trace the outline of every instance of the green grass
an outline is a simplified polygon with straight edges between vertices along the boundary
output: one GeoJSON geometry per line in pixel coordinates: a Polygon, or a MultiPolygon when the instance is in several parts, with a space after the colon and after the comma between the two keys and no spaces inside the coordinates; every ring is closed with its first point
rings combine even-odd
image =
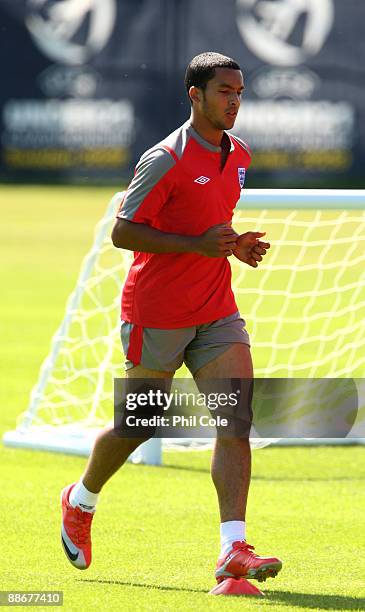
{"type": "MultiPolygon", "coordinates": [[[[88,572],[79,572],[68,564],[59,544],[59,492],[62,487],[80,476],[86,462],[81,458],[0,447],[0,463],[2,484],[0,534],[0,589],[37,590],[64,590],[64,610],[87,609],[141,611],[270,610],[360,610],[365,608],[365,521],[364,448],[268,448],[255,452],[248,516],[248,538],[262,554],[276,554],[284,560],[284,568],[277,578],[265,583],[266,598],[262,600],[211,597],[206,594],[214,583],[212,574],[218,551],[219,527],[215,494],[209,478],[209,453],[168,453],[163,467],[157,468],[127,465],[105,486],[94,524],[94,561],[88,572]]],[[[112,192],[104,188],[1,187],[2,223],[0,231],[1,285],[5,289],[0,302],[1,345],[0,433],[14,427],[17,415],[26,407],[30,391],[37,378],[40,365],[48,351],[50,338],[62,318],[65,302],[76,281],[80,262],[91,244],[94,225],[102,215],[112,192]]]]}
{"type": "Polygon", "coordinates": [[[30,391],[37,378],[39,368],[48,351],[51,337],[62,319],[66,301],[76,282],[81,261],[91,246],[95,224],[102,216],[113,192],[109,189],[26,187],[0,187],[1,214],[2,220],[0,232],[0,260],[2,295],[0,303],[0,370],[4,378],[0,390],[0,399],[2,408],[1,426],[6,429],[14,425],[15,416],[27,406],[30,391]]]}
{"type": "Polygon", "coordinates": [[[254,475],[251,487],[248,517],[248,537],[261,553],[276,554],[284,560],[283,570],[275,580],[268,580],[263,587],[266,593],[265,600],[214,598],[207,594],[214,584],[212,574],[218,551],[218,521],[215,496],[209,477],[209,453],[167,453],[164,467],[157,468],[127,465],[108,483],[103,492],[93,526],[94,560],[88,572],[80,572],[68,564],[59,544],[59,492],[62,486],[79,477],[84,465],[84,459],[10,449],[0,451],[3,467],[2,512],[2,589],[43,590],[64,590],[65,610],[91,609],[96,603],[100,610],[152,611],[191,610],[202,612],[206,610],[362,610],[365,604],[364,576],[365,564],[363,552],[365,544],[364,509],[365,505],[363,448],[283,449],[267,448],[254,453],[254,475]]]}

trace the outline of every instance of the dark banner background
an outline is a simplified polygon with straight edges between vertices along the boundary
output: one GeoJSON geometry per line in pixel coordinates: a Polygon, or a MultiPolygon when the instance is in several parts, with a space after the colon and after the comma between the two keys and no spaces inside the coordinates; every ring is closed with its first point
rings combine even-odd
{"type": "Polygon", "coordinates": [[[88,0],[0,0],[0,56],[1,60],[0,115],[1,150],[0,177],[2,181],[104,181],[117,183],[130,178],[133,167],[140,154],[182,123],[188,117],[189,107],[183,85],[184,69],[192,56],[206,50],[216,50],[232,56],[241,64],[245,77],[246,91],[234,131],[252,146],[255,158],[247,182],[248,186],[265,185],[276,187],[359,187],[365,184],[363,169],[365,158],[365,41],[362,30],[365,19],[365,4],[359,0],[224,0],[88,0]]]}

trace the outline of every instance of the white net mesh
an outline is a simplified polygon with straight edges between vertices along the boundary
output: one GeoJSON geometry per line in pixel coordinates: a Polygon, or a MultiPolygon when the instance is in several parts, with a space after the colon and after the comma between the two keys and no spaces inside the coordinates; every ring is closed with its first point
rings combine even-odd
{"type": "Polygon", "coordinates": [[[365,211],[295,211],[262,211],[259,215],[240,211],[234,225],[240,233],[249,227],[263,228],[271,242],[272,248],[257,272],[233,262],[234,285],[240,307],[246,318],[250,333],[254,339],[253,350],[256,376],[307,377],[328,377],[363,376],[365,360],[365,329],[363,324],[365,301],[365,211]]]}
{"type": "MultiPolygon", "coordinates": [[[[272,244],[271,250],[257,271],[231,258],[234,288],[239,308],[246,321],[251,338],[256,377],[361,377],[364,371],[365,357],[365,328],[364,324],[365,288],[365,210],[249,210],[237,209],[233,225],[237,232],[242,233],[248,230],[266,231],[266,237],[272,244]]],[[[83,262],[77,287],[68,302],[64,319],[52,341],[50,353],[42,366],[38,382],[33,390],[29,409],[19,416],[18,431],[60,432],[69,439],[76,435],[76,451],[80,432],[91,433],[113,418],[113,378],[123,376],[123,358],[119,334],[119,318],[121,289],[131,261],[131,254],[114,248],[110,240],[110,231],[121,194],[115,195],[104,218],[97,226],[93,248],[83,262]]],[[[187,370],[183,367],[176,376],[187,376],[187,370]]]]}

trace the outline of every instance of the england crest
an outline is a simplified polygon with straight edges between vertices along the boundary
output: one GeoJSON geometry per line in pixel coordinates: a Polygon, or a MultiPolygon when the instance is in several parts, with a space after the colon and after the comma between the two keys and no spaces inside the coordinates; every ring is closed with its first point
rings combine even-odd
{"type": "Polygon", "coordinates": [[[241,191],[244,187],[245,179],[246,168],[242,167],[239,167],[238,170],[238,178],[241,191]]]}

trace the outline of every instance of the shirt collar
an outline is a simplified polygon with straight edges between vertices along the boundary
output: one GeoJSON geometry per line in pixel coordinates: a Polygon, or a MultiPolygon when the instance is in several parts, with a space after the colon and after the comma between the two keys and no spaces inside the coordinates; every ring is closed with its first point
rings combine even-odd
{"type": "MultiPolygon", "coordinates": [[[[213,145],[200,136],[192,126],[189,121],[188,123],[187,121],[187,129],[190,135],[201,145],[207,149],[212,152],[220,153],[221,151],[221,146],[216,147],[218,146],[213,145]]],[[[232,140],[231,142],[231,148],[232,146],[232,140]]]]}

